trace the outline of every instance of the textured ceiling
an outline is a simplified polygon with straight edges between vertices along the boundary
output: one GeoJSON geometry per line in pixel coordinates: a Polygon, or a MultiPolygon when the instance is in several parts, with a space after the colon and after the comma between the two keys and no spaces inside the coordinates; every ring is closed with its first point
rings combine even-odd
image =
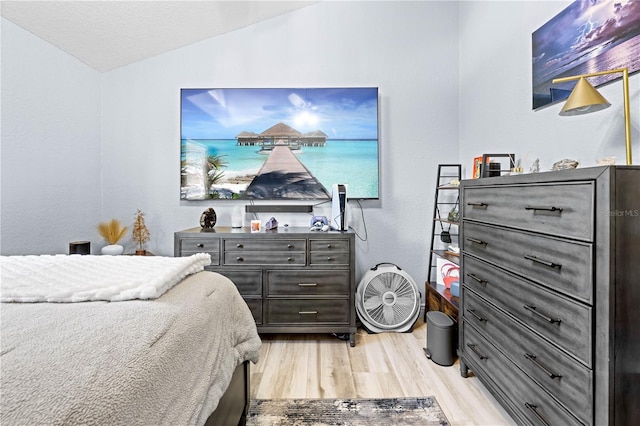
{"type": "Polygon", "coordinates": [[[175,49],[313,4],[318,1],[212,1],[158,1],[154,0],[140,1],[111,0],[107,1],[31,1],[19,0],[13,1],[1,0],[0,5],[2,16],[10,21],[54,45],[100,72],[104,72],[175,49]]]}

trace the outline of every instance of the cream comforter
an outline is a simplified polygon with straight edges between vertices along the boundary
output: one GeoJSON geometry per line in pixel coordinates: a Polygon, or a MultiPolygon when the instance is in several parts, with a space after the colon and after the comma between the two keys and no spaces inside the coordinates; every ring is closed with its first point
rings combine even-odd
{"type": "Polygon", "coordinates": [[[1,411],[0,422],[3,426],[18,425],[186,425],[203,424],[228,386],[234,368],[245,360],[257,361],[260,342],[251,313],[232,282],[221,275],[210,272],[200,272],[185,279],[156,300],[150,301],[59,303],[2,303],[0,307],[1,321],[1,411]]]}

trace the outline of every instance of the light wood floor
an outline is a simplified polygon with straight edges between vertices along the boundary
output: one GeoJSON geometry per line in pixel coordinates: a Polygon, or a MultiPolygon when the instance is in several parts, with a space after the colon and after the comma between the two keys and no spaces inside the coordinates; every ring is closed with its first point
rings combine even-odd
{"type": "Polygon", "coordinates": [[[251,367],[251,398],[264,399],[295,398],[376,398],[434,396],[452,425],[508,425],[515,424],[475,376],[464,379],[460,376],[458,360],[452,367],[441,367],[425,357],[423,349],[426,345],[427,325],[420,319],[411,333],[391,333],[369,334],[360,328],[356,341],[356,347],[350,348],[349,343],[328,335],[261,335],[263,342],[259,362],[251,367]]]}

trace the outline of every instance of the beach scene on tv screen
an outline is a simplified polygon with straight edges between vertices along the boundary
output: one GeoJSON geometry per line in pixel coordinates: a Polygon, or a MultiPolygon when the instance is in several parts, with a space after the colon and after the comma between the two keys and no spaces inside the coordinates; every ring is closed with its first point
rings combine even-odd
{"type": "Polygon", "coordinates": [[[233,199],[288,199],[329,200],[333,184],[347,184],[348,198],[375,199],[379,197],[378,88],[255,88],[181,89],[181,200],[233,199]]]}

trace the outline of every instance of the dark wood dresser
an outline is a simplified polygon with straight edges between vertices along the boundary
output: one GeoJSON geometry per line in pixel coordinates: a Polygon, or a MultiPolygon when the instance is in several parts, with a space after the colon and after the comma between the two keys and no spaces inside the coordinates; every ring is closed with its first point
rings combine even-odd
{"type": "Polygon", "coordinates": [[[348,335],[351,346],[355,346],[356,321],[355,306],[355,238],[353,232],[310,232],[308,228],[285,227],[253,233],[247,228],[216,227],[209,230],[194,228],[176,232],[174,238],[174,256],[185,256],[204,251],[211,255],[212,263],[206,269],[223,274],[232,280],[252,311],[259,333],[332,333],[348,335]]]}
{"type": "Polygon", "coordinates": [[[461,296],[459,333],[461,374],[466,377],[469,368],[481,380],[518,423],[540,425],[632,425],[640,421],[640,272],[640,166],[609,166],[462,181],[461,189],[461,272],[463,283],[461,296]]]}

